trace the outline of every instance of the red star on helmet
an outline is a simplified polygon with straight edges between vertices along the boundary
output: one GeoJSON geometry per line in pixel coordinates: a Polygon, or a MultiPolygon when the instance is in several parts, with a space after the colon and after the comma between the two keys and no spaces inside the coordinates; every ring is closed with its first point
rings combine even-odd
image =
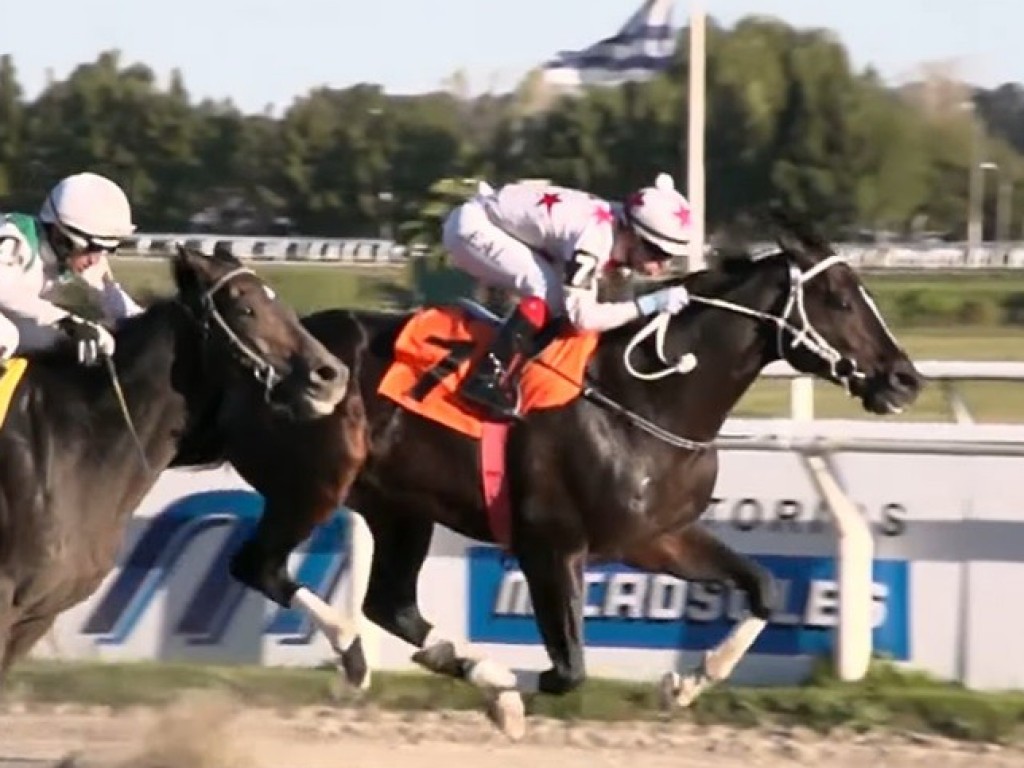
{"type": "Polygon", "coordinates": [[[614,218],[610,207],[603,205],[597,205],[594,210],[594,216],[599,224],[603,224],[612,222],[614,218]]]}
{"type": "Polygon", "coordinates": [[[643,203],[643,192],[639,191],[632,194],[629,198],[627,202],[627,207],[631,209],[640,207],[643,203]]]}
{"type": "Polygon", "coordinates": [[[561,202],[560,196],[556,193],[545,193],[538,202],[538,205],[546,207],[549,214],[555,204],[561,202]]]}
{"type": "Polygon", "coordinates": [[[681,205],[674,213],[680,223],[684,227],[689,226],[691,219],[691,213],[689,208],[681,205]]]}

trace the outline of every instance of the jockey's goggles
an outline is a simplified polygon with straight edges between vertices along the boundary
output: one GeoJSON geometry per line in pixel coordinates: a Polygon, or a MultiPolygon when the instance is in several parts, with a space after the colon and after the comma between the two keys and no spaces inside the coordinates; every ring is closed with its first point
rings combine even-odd
{"type": "Polygon", "coordinates": [[[116,237],[106,237],[93,235],[83,232],[58,221],[54,223],[59,233],[67,239],[71,247],[71,253],[103,253],[112,254],[116,252],[121,244],[121,239],[116,237]]]}
{"type": "Polygon", "coordinates": [[[640,234],[640,238],[643,243],[646,257],[648,261],[660,262],[671,261],[673,256],[665,251],[656,244],[640,234]]]}

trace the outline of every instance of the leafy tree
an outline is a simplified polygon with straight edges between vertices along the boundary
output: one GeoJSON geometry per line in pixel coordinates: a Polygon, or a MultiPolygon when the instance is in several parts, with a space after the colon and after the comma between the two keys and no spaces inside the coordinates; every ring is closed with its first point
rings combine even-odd
{"type": "MultiPolygon", "coordinates": [[[[123,61],[119,51],[106,51],[49,85],[32,102],[25,99],[11,55],[0,56],[0,207],[35,211],[46,191],[59,176],[86,168],[107,173],[130,191],[140,229],[200,229],[358,236],[398,235],[412,243],[436,244],[440,218],[463,192],[456,179],[481,177],[496,185],[521,177],[546,178],[614,199],[666,170],[685,188],[688,30],[683,29],[677,58],[667,72],[651,81],[564,95],[545,87],[539,72],[531,72],[511,93],[470,97],[457,76],[448,90],[411,96],[390,95],[371,82],[344,88],[315,88],[298,96],[282,115],[245,114],[228,100],[194,102],[179,71],[164,86],[144,63],[123,61]]],[[[841,42],[829,31],[798,29],[778,19],[751,15],[728,28],[711,21],[708,26],[706,163],[709,232],[738,221],[745,212],[774,198],[811,217],[834,235],[861,229],[938,230],[962,236],[966,221],[969,170],[974,161],[996,161],[1000,182],[1016,179],[1024,167],[1024,85],[1008,83],[992,90],[975,89],[948,78],[889,89],[872,70],[855,71],[841,42]]],[[[996,184],[986,183],[986,222],[994,220],[996,184]]],[[[1014,195],[1014,221],[1024,212],[1024,195],[1014,195]]]]}

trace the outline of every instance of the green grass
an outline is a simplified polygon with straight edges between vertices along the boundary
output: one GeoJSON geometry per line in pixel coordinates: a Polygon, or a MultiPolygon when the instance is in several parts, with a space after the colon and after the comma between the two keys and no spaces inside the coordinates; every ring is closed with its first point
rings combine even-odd
{"type": "MultiPolygon", "coordinates": [[[[798,725],[826,733],[837,728],[862,731],[883,729],[910,730],[967,740],[1008,743],[1024,741],[1024,692],[976,692],[917,673],[902,672],[885,663],[877,662],[865,680],[855,684],[840,683],[824,672],[817,672],[803,686],[758,688],[723,685],[708,692],[690,709],[673,716],[701,723],[723,723],[737,726],[798,725]]],[[[415,673],[378,673],[366,695],[336,692],[333,671],[325,670],[244,666],[138,663],[80,663],[32,661],[14,670],[8,697],[28,703],[76,703],[115,706],[166,704],[188,689],[216,689],[227,691],[252,705],[283,708],[306,705],[367,706],[403,711],[479,709],[482,696],[468,685],[444,678],[415,673]]],[[[568,721],[639,721],[664,719],[656,698],[655,684],[592,679],[580,690],[564,697],[533,696],[527,699],[528,713],[568,721]]]]}
{"type": "MultiPolygon", "coordinates": [[[[959,328],[948,329],[911,329],[896,333],[915,360],[947,359],[970,360],[1024,360],[1024,328],[959,328]]],[[[1004,382],[970,382],[957,386],[978,422],[1024,422],[1024,383],[1004,382]]],[[[789,383],[784,381],[759,380],[734,409],[735,416],[752,417],[785,415],[789,408],[789,383]]],[[[842,389],[821,381],[815,383],[815,400],[816,416],[823,418],[862,418],[867,416],[858,402],[850,399],[842,389]]],[[[951,416],[946,399],[938,383],[930,383],[912,409],[897,417],[885,417],[887,421],[949,420],[951,416]]]]}
{"type": "MultiPolygon", "coordinates": [[[[306,312],[335,307],[376,307],[396,303],[396,299],[404,298],[408,280],[405,269],[384,269],[368,267],[340,267],[327,265],[257,264],[255,268],[279,294],[300,311],[306,312]]],[[[119,281],[134,295],[145,295],[149,293],[168,294],[173,288],[168,265],[165,261],[146,262],[139,260],[115,260],[111,264],[119,281]]]]}
{"type": "Polygon", "coordinates": [[[1003,290],[1008,282],[1016,284],[1018,288],[1024,286],[1024,274],[1019,270],[988,271],[980,270],[966,270],[955,273],[940,271],[923,273],[893,272],[878,270],[862,274],[863,279],[873,290],[883,288],[905,290],[917,288],[924,289],[954,285],[969,286],[971,291],[1003,290]]]}

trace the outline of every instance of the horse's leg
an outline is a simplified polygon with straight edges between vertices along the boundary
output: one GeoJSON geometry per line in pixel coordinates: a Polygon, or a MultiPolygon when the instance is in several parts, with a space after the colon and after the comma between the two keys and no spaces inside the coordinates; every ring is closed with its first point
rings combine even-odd
{"type": "Polygon", "coordinates": [[[8,579],[0,579],[0,693],[3,693],[10,665],[7,661],[8,655],[8,646],[11,626],[14,620],[15,610],[13,603],[13,585],[8,579]]]}
{"type": "Polygon", "coordinates": [[[362,688],[369,687],[370,674],[355,621],[352,617],[343,616],[307,587],[296,582],[287,571],[287,560],[292,551],[309,536],[317,521],[326,517],[315,513],[301,514],[308,506],[277,501],[277,497],[266,497],[266,507],[254,533],[231,558],[230,569],[232,576],[245,585],[261,593],[281,607],[303,610],[323,633],[336,653],[347,683],[362,688]]]}
{"type": "Polygon", "coordinates": [[[669,673],[662,679],[662,696],[664,705],[688,706],[708,687],[727,678],[764,628],[776,602],[777,590],[774,578],[768,571],[752,560],[730,548],[701,527],[693,525],[680,531],[662,535],[649,544],[628,553],[624,560],[628,564],[647,571],[665,573],[688,581],[707,582],[732,582],[746,593],[751,611],[718,646],[706,652],[700,667],[684,677],[674,672],[669,673]]]}
{"type": "Polygon", "coordinates": [[[586,677],[582,638],[583,579],[584,553],[567,554],[554,550],[547,541],[539,540],[528,546],[518,540],[516,548],[522,571],[528,585],[536,623],[553,666],[539,676],[538,687],[542,693],[561,695],[573,690],[583,683],[586,677]]]}
{"type": "Polygon", "coordinates": [[[363,611],[368,618],[388,632],[420,649],[412,657],[414,662],[435,673],[466,681],[483,690],[488,698],[488,715],[502,731],[513,738],[520,738],[525,730],[525,709],[512,672],[489,660],[471,658],[463,647],[434,628],[422,615],[418,605],[417,584],[419,575],[428,552],[434,524],[430,518],[392,513],[386,504],[361,502],[359,507],[373,511],[365,517],[374,539],[374,551],[363,611]]]}
{"type": "Polygon", "coordinates": [[[32,616],[19,620],[10,628],[6,646],[6,651],[0,664],[0,681],[4,678],[15,663],[21,660],[49,630],[53,624],[58,614],[54,613],[50,615],[32,616]]]}

